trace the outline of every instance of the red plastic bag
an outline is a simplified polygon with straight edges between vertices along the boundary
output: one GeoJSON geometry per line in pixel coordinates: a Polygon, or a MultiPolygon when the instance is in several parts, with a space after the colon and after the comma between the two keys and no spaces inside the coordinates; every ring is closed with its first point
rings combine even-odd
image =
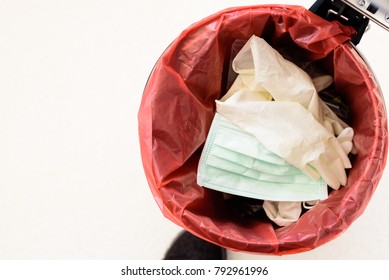
{"type": "Polygon", "coordinates": [[[142,159],[148,183],[158,205],[167,218],[200,238],[232,250],[252,253],[291,254],[310,250],[328,242],[346,230],[356,218],[363,213],[380,179],[386,162],[387,148],[387,118],[382,95],[370,69],[349,42],[354,30],[334,22],[329,23],[302,7],[293,6],[266,5],[227,9],[196,23],[182,33],[161,56],[154,68],[145,89],[139,112],[139,131],[142,159]],[[352,112],[352,126],[355,132],[354,143],[358,152],[349,173],[347,186],[331,192],[328,199],[322,201],[312,209],[303,214],[297,222],[284,228],[277,228],[269,220],[237,219],[232,216],[220,192],[200,187],[196,183],[196,174],[199,157],[215,112],[215,100],[225,93],[226,71],[228,67],[232,42],[238,39],[248,40],[253,34],[262,37],[273,46],[298,45],[309,59],[313,60],[333,75],[337,91],[343,95],[352,112]]]}

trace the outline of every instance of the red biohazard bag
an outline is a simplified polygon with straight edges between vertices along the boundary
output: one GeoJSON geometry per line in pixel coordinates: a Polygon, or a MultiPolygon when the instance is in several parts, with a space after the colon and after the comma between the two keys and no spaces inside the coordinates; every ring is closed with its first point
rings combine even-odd
{"type": "Polygon", "coordinates": [[[384,103],[380,89],[371,71],[349,41],[355,31],[336,22],[328,22],[302,7],[296,6],[267,5],[227,9],[198,22],[187,29],[170,45],[157,62],[147,83],[138,115],[140,144],[144,169],[152,193],[163,214],[172,221],[200,238],[235,251],[281,255],[308,251],[330,241],[346,230],[364,211],[381,177],[386,162],[387,148],[387,118],[384,103]],[[273,46],[298,46],[307,58],[315,62],[333,76],[336,89],[346,101],[351,111],[351,125],[355,132],[354,143],[358,153],[352,163],[353,167],[349,172],[347,185],[330,193],[329,197],[302,215],[298,221],[289,226],[278,228],[267,219],[239,219],[231,215],[221,193],[196,185],[196,173],[200,156],[215,110],[215,99],[219,99],[225,93],[226,69],[230,62],[231,46],[235,40],[247,40],[254,34],[263,38],[273,46]]]}

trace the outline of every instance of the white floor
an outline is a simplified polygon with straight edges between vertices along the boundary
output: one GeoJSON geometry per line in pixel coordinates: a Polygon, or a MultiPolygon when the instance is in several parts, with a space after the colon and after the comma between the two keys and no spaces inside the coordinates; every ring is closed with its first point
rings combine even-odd
{"type": "MultiPolygon", "coordinates": [[[[0,231],[0,259],[160,259],[180,229],[161,214],[148,188],[142,167],[138,143],[137,114],[144,86],[155,62],[166,47],[181,31],[192,23],[219,10],[232,6],[266,3],[260,0],[212,1],[191,1],[169,0],[164,1],[86,0],[53,1],[47,0],[13,1],[0,1],[0,231]]],[[[289,259],[389,259],[389,213],[387,205],[389,198],[389,172],[386,171],[374,196],[364,214],[341,236],[328,244],[307,253],[282,257],[289,259]]],[[[373,67],[384,92],[389,96],[389,82],[386,69],[388,57],[385,51],[389,45],[389,34],[373,24],[359,47],[373,67]]],[[[229,259],[267,259],[275,257],[228,252],[229,259]]],[[[299,4],[308,8],[314,1],[267,1],[274,3],[299,4]]]]}

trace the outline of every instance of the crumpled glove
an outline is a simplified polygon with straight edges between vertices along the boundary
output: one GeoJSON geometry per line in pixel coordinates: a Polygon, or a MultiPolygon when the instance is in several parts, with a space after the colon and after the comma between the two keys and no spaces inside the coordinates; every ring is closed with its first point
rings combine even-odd
{"type": "Polygon", "coordinates": [[[333,78],[329,75],[322,75],[324,76],[319,76],[315,78],[312,79],[312,81],[316,90],[316,92],[319,92],[329,87],[333,82],[333,78]]]}
{"type": "MultiPolygon", "coordinates": [[[[329,186],[335,189],[347,183],[345,168],[351,168],[351,164],[347,156],[352,147],[353,130],[336,116],[319,98],[314,84],[308,75],[294,64],[286,60],[275,50],[266,43],[263,39],[253,36],[238,54],[233,63],[233,68],[239,75],[229,91],[220,101],[216,101],[217,112],[256,137],[266,148],[283,158],[300,169],[313,179],[317,179],[321,176],[329,186]],[[276,102],[268,101],[273,98],[276,102]]],[[[315,83],[318,88],[323,87],[329,82],[327,77],[327,82],[323,81],[315,83]]]]}
{"type": "Polygon", "coordinates": [[[271,220],[279,226],[285,226],[289,225],[298,220],[300,216],[302,211],[301,202],[282,202],[268,201],[264,201],[262,206],[266,214],[269,218],[271,220]]]}
{"type": "MultiPolygon", "coordinates": [[[[299,103],[311,112],[317,121],[322,124],[332,133],[338,135],[348,125],[338,118],[318,96],[316,87],[321,90],[329,86],[332,82],[331,76],[323,76],[312,81],[308,74],[291,62],[285,59],[263,39],[253,35],[237,55],[232,64],[233,70],[241,76],[239,83],[254,92],[269,92],[275,101],[293,101],[299,103]]],[[[239,86],[234,86],[230,89],[232,93],[228,92],[224,100],[234,93],[239,86]]]]}

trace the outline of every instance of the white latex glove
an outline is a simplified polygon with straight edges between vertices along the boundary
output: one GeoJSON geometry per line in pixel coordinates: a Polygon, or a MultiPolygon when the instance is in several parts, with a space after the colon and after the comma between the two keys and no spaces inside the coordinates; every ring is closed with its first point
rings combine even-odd
{"type": "Polygon", "coordinates": [[[264,89],[272,95],[275,101],[294,101],[299,103],[307,109],[310,105],[312,97],[316,90],[309,75],[291,62],[285,59],[263,39],[256,36],[252,36],[235,58],[232,64],[233,70],[241,76],[243,84],[251,90],[256,89],[260,91],[264,89]]]}
{"type": "Polygon", "coordinates": [[[249,100],[271,101],[273,98],[270,93],[269,93],[264,89],[260,87],[258,88],[250,88],[245,85],[243,75],[238,75],[237,77],[228,91],[220,100],[221,101],[225,101],[228,99],[232,100],[229,102],[238,102],[238,100],[234,100],[234,98],[249,100]],[[236,92],[240,92],[244,91],[245,93],[243,97],[241,93],[238,97],[236,92]]]}
{"type": "Polygon", "coordinates": [[[324,76],[318,77],[312,81],[308,74],[291,62],[285,59],[263,39],[256,36],[252,36],[236,57],[232,64],[233,70],[239,74],[239,83],[233,87],[232,92],[227,93],[222,101],[228,99],[238,87],[245,87],[253,91],[268,91],[276,102],[291,101],[297,102],[310,111],[316,120],[337,136],[348,125],[338,118],[318,96],[317,89],[321,90],[329,86],[332,82],[332,77],[328,76],[324,76]]]}
{"type": "Polygon", "coordinates": [[[312,79],[312,81],[317,92],[319,92],[325,89],[330,86],[333,82],[333,78],[329,75],[322,75],[324,76],[319,76],[315,78],[312,79]]]}
{"type": "Polygon", "coordinates": [[[265,212],[269,219],[275,223],[280,226],[285,226],[289,225],[298,220],[300,216],[302,211],[301,202],[282,202],[268,201],[264,201],[263,206],[265,212]]]}
{"type": "MultiPolygon", "coordinates": [[[[347,177],[344,169],[352,167],[347,155],[352,148],[353,130],[337,117],[318,96],[315,85],[307,74],[294,64],[284,58],[261,38],[253,36],[238,54],[233,62],[233,68],[239,75],[228,93],[217,104],[217,111],[222,115],[245,130],[255,135],[260,142],[268,149],[302,170],[309,176],[314,179],[322,176],[326,183],[336,190],[347,182],[347,177]],[[271,98],[268,94],[269,92],[276,102],[265,102],[271,98]]],[[[316,87],[323,88],[329,85],[333,81],[329,77],[325,76],[316,79],[316,87]]]]}
{"type": "Polygon", "coordinates": [[[353,140],[354,135],[354,131],[352,128],[348,127],[347,126],[337,137],[339,143],[340,143],[343,150],[345,154],[349,154],[350,152],[354,154],[356,154],[356,150],[354,148],[352,140],[353,140]]]}

